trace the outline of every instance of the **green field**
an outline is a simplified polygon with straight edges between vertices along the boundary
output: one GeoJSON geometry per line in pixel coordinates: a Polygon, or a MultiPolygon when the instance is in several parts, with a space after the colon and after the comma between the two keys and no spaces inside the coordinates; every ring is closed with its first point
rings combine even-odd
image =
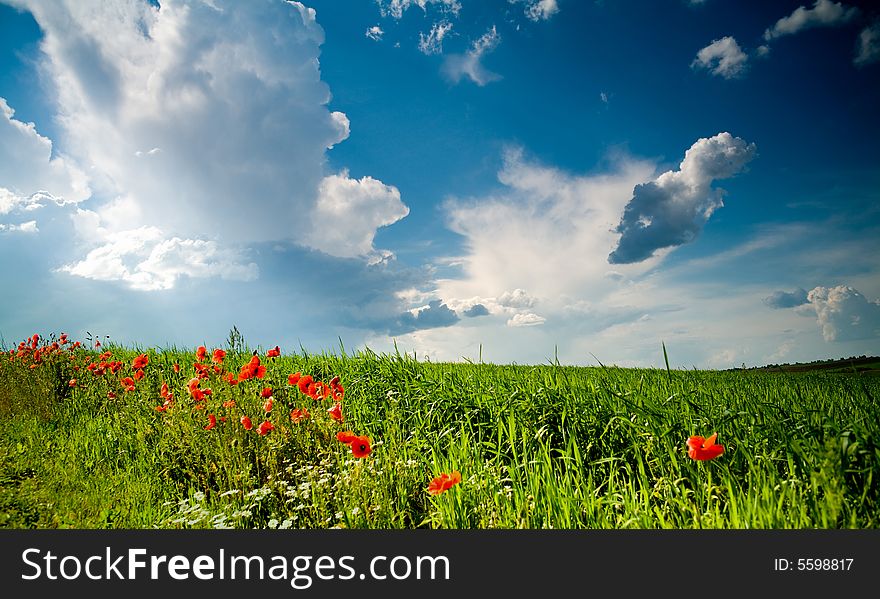
{"type": "Polygon", "coordinates": [[[196,402],[186,385],[195,375],[196,349],[75,348],[40,339],[38,364],[30,345],[0,358],[0,527],[72,528],[420,528],[878,528],[880,515],[880,378],[824,372],[780,373],[424,362],[404,354],[311,355],[284,351],[278,359],[258,350],[265,377],[228,383],[253,356],[234,335],[222,364],[211,363],[209,351],[199,389],[212,389],[211,394],[196,402]],[[337,376],[344,389],[342,424],[329,417],[332,400],[314,400],[287,381],[296,371],[326,382],[337,376]],[[685,441],[692,435],[708,436],[716,431],[725,453],[710,461],[689,458],[685,441]],[[372,452],[359,459],[335,435],[343,430],[370,437],[372,452]],[[432,477],[459,470],[462,482],[438,496],[426,492],[432,477]],[[143,352],[149,357],[142,379],[134,380],[133,360],[143,352]],[[174,396],[165,411],[157,411],[163,382],[174,396]],[[87,368],[109,350],[103,375],[87,368]],[[274,406],[266,413],[261,390],[270,388],[274,406]],[[306,409],[311,417],[293,423],[292,409],[306,409]],[[262,436],[256,426],[267,419],[275,428],[262,436]],[[242,415],[253,420],[251,431],[241,424],[242,415]],[[206,430],[211,413],[218,424],[206,430]]]}

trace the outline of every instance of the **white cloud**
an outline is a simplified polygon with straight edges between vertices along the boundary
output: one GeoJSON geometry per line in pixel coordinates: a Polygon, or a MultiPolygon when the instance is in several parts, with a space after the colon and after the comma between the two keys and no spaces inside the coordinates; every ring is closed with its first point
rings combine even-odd
{"type": "Polygon", "coordinates": [[[756,156],[756,146],[723,131],[710,138],[701,138],[687,150],[678,170],[665,172],[651,182],[636,186],[616,229],[621,236],[617,246],[609,256],[609,263],[619,264],[639,262],[652,256],[656,251],[677,246],[694,240],[714,211],[723,206],[723,190],[712,188],[713,181],[731,177],[742,171],[747,163],[756,156]]]}
{"type": "Polygon", "coordinates": [[[46,202],[54,202],[60,205],[77,203],[89,197],[91,193],[84,173],[77,168],[64,156],[53,156],[52,142],[37,132],[34,123],[24,123],[14,118],[14,110],[9,106],[4,98],[0,98],[0,216],[16,210],[32,210],[38,208],[46,202]]]}
{"type": "Polygon", "coordinates": [[[6,224],[0,223],[0,232],[10,232],[33,233],[39,232],[36,221],[32,220],[21,223],[17,225],[13,224],[6,224]]]}
{"type": "Polygon", "coordinates": [[[396,19],[401,19],[406,11],[413,6],[417,6],[426,12],[429,5],[436,6],[440,11],[450,13],[457,16],[462,8],[459,0],[375,0],[379,6],[382,16],[390,16],[396,19]]]}
{"type": "Polygon", "coordinates": [[[374,41],[380,41],[385,33],[378,24],[374,26],[370,27],[366,30],[365,35],[368,38],[374,41]]]}
{"type": "Polygon", "coordinates": [[[307,245],[338,257],[373,256],[376,251],[372,244],[377,228],[392,224],[409,214],[409,209],[401,202],[399,190],[370,177],[355,179],[349,178],[347,172],[324,178],[320,186],[317,204],[309,227],[300,227],[301,241],[307,245]]]}
{"type": "Polygon", "coordinates": [[[708,70],[713,74],[729,79],[735,78],[743,75],[746,71],[748,58],[733,37],[727,36],[720,39],[715,40],[709,45],[701,49],[691,64],[691,68],[700,68],[708,70]]]}
{"type": "Polygon", "coordinates": [[[858,38],[856,55],[853,62],[858,66],[864,66],[876,62],[880,59],[880,20],[862,29],[858,38]]]}
{"type": "Polygon", "coordinates": [[[517,288],[511,292],[505,292],[498,298],[498,302],[501,306],[515,308],[530,308],[534,307],[537,301],[522,289],[517,288]]]}
{"type": "Polygon", "coordinates": [[[818,322],[823,338],[827,341],[843,341],[874,338],[880,336],[880,301],[869,301],[857,290],[849,286],[840,285],[835,287],[816,287],[808,293],[808,301],[815,310],[818,322]]]}
{"type": "Polygon", "coordinates": [[[480,86],[484,86],[489,83],[501,79],[501,76],[486,69],[481,61],[484,55],[494,50],[499,44],[501,39],[494,25],[487,32],[478,39],[474,41],[470,49],[464,54],[452,54],[447,57],[443,67],[443,73],[451,83],[459,83],[464,76],[480,86]]]}
{"type": "Polygon", "coordinates": [[[545,318],[533,313],[517,313],[511,318],[506,323],[508,327],[520,327],[537,326],[542,325],[546,322],[545,318]]]}
{"type": "MultiPolygon", "coordinates": [[[[326,171],[326,150],[349,137],[350,124],[346,114],[329,110],[330,90],[321,79],[318,54],[325,35],[315,19],[315,11],[298,2],[250,2],[179,0],[154,6],[143,0],[90,3],[66,0],[49,4],[32,0],[16,0],[16,5],[30,10],[42,30],[43,69],[54,84],[63,146],[78,164],[88,165],[94,193],[106,202],[122,198],[131,205],[128,221],[115,227],[109,205],[95,207],[105,226],[116,232],[146,227],[159,227],[168,239],[218,241],[234,246],[271,241],[316,242],[318,249],[336,255],[350,255],[351,244],[327,244],[317,235],[302,235],[302,221],[312,222],[328,208],[320,190],[334,186],[336,179],[326,171]]],[[[338,203],[332,236],[371,239],[374,232],[365,232],[365,219],[387,224],[389,216],[361,202],[338,203]]]]}
{"type": "Polygon", "coordinates": [[[559,12],[557,0],[509,0],[510,4],[525,3],[524,11],[527,18],[535,22],[543,20],[548,20],[555,14],[559,12]]]}
{"type": "Polygon", "coordinates": [[[794,34],[805,29],[817,27],[842,25],[851,21],[858,15],[859,11],[856,7],[848,7],[839,2],[833,2],[829,0],[816,0],[814,6],[808,9],[803,6],[798,7],[789,15],[778,20],[774,26],[766,30],[763,38],[768,41],[787,35],[794,34]]]}
{"type": "MultiPolygon", "coordinates": [[[[112,233],[100,228],[95,229],[96,237],[103,237],[103,243],[89,252],[84,259],[61,267],[62,272],[89,279],[107,281],[124,281],[133,289],[148,291],[172,289],[180,277],[202,278],[217,277],[228,280],[248,281],[257,278],[258,269],[255,263],[245,263],[237,253],[219,247],[216,242],[198,239],[165,238],[161,230],[155,227],[145,227],[112,233]]],[[[80,227],[93,227],[97,221],[96,214],[82,211],[77,216],[80,227]]]]}
{"type": "Polygon", "coordinates": [[[453,27],[452,23],[444,20],[433,24],[432,28],[427,36],[420,31],[419,38],[419,42],[418,46],[420,51],[424,54],[428,55],[435,54],[441,54],[443,49],[442,45],[444,37],[451,31],[453,27]]]}

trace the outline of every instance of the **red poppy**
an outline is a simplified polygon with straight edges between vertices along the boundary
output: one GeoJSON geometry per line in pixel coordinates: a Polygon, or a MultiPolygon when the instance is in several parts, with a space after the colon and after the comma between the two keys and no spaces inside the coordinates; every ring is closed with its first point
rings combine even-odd
{"type": "Polygon", "coordinates": [[[299,391],[304,394],[308,394],[307,393],[309,386],[314,380],[311,375],[305,375],[298,378],[297,384],[299,391]]]}
{"type": "Polygon", "coordinates": [[[173,395],[169,392],[169,388],[167,384],[168,383],[163,383],[160,390],[160,397],[164,399],[170,399],[173,395]]]}
{"type": "Polygon", "coordinates": [[[436,477],[429,483],[428,492],[433,495],[438,495],[448,490],[461,482],[461,476],[458,471],[454,471],[450,474],[442,473],[436,477]]]}
{"type": "Polygon", "coordinates": [[[273,400],[274,399],[270,398],[264,403],[263,408],[264,412],[268,412],[267,413],[271,411],[273,407],[273,400]]]}
{"type": "Polygon", "coordinates": [[[109,399],[114,399],[117,397],[115,393],[113,391],[109,391],[107,395],[109,399]]]}
{"type": "Polygon", "coordinates": [[[280,356],[281,350],[280,352],[280,347],[276,345],[275,348],[268,350],[266,356],[272,358],[280,356]]]}
{"type": "Polygon", "coordinates": [[[180,364],[176,363],[174,364],[173,365],[173,370],[176,374],[180,372],[180,368],[181,370],[180,364]]]}
{"type": "Polygon", "coordinates": [[[332,419],[337,421],[341,423],[344,420],[341,411],[341,404],[337,402],[327,411],[332,419]]]}
{"type": "Polygon", "coordinates": [[[225,351],[221,349],[214,349],[212,353],[212,361],[218,364],[222,363],[226,355],[225,351]]]}
{"type": "Polygon", "coordinates": [[[208,417],[209,423],[204,428],[205,430],[209,430],[215,427],[217,423],[217,420],[215,415],[213,414],[209,414],[208,417]]]}
{"type": "Polygon", "coordinates": [[[130,377],[125,377],[120,381],[124,387],[124,391],[135,391],[135,381],[130,377]]]}
{"type": "Polygon", "coordinates": [[[149,362],[149,357],[145,354],[140,354],[133,360],[132,367],[137,370],[146,367],[149,362]]]}
{"type": "Polygon", "coordinates": [[[345,444],[349,444],[353,442],[357,437],[352,431],[344,431],[336,433],[337,440],[345,444]]]}
{"type": "Polygon", "coordinates": [[[265,420],[258,426],[257,431],[261,436],[266,434],[275,428],[269,420],[265,420]]]}
{"type": "Polygon", "coordinates": [[[111,352],[107,351],[99,355],[99,361],[105,361],[109,359],[112,355],[111,352]]]}
{"type": "Polygon", "coordinates": [[[356,458],[363,458],[369,455],[372,451],[369,436],[356,436],[351,440],[350,445],[352,453],[356,458]]]}
{"type": "Polygon", "coordinates": [[[262,389],[260,394],[262,398],[266,399],[272,397],[273,393],[273,391],[271,387],[267,387],[262,389]]]}
{"type": "Polygon", "coordinates": [[[137,380],[141,380],[145,375],[144,371],[142,370],[136,370],[133,377],[137,382],[137,380]]]}
{"type": "Polygon", "coordinates": [[[311,416],[307,410],[298,408],[291,411],[290,416],[291,421],[295,423],[309,418],[311,416]]]}
{"type": "Polygon", "coordinates": [[[688,439],[686,443],[688,447],[688,456],[695,460],[704,461],[713,459],[723,454],[724,450],[724,446],[714,443],[717,437],[717,433],[713,433],[708,439],[698,436],[693,436],[688,439]]]}
{"type": "Polygon", "coordinates": [[[298,373],[288,375],[288,384],[292,386],[298,385],[297,384],[301,376],[301,372],[296,372],[298,373]]]}
{"type": "Polygon", "coordinates": [[[243,366],[239,374],[239,381],[247,380],[251,378],[257,378],[262,379],[265,375],[267,370],[265,366],[261,365],[259,357],[254,355],[248,363],[243,366]]]}
{"type": "Polygon", "coordinates": [[[204,346],[199,346],[197,349],[196,353],[197,361],[201,362],[205,360],[207,353],[207,348],[204,346]]]}
{"type": "Polygon", "coordinates": [[[72,388],[72,387],[76,387],[77,383],[77,379],[75,378],[74,378],[69,381],[68,386],[72,388]]]}
{"type": "Polygon", "coordinates": [[[241,417],[240,421],[245,430],[251,430],[253,426],[251,419],[247,416],[242,416],[244,417],[241,417]]]}
{"type": "Polygon", "coordinates": [[[223,405],[223,407],[228,409],[236,406],[236,402],[233,400],[226,400],[222,405],[223,405]]]}
{"type": "Polygon", "coordinates": [[[167,409],[171,404],[170,400],[166,400],[163,404],[154,408],[157,412],[165,412],[167,409]]]}
{"type": "Polygon", "coordinates": [[[238,380],[236,376],[232,373],[227,373],[224,378],[227,383],[231,385],[237,385],[239,381],[238,380]]]}

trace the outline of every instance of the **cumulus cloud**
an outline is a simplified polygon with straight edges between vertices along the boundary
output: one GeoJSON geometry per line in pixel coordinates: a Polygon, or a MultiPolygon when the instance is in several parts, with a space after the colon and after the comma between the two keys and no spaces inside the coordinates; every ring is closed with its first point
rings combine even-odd
{"type": "Polygon", "coordinates": [[[849,286],[842,285],[829,288],[817,286],[808,293],[808,301],[815,310],[820,330],[825,341],[844,341],[874,338],[880,336],[880,301],[870,301],[855,289],[849,286]]]}
{"type": "Polygon", "coordinates": [[[471,318],[476,317],[489,315],[490,313],[487,307],[483,304],[477,303],[462,312],[463,316],[471,318]]]}
{"type": "Polygon", "coordinates": [[[423,329],[441,328],[453,325],[460,320],[456,312],[451,309],[440,299],[431,301],[428,305],[402,313],[391,331],[391,335],[400,335],[423,329]]]}
{"type": "Polygon", "coordinates": [[[713,41],[713,42],[700,50],[691,65],[693,69],[701,68],[707,70],[715,75],[730,79],[742,76],[746,71],[748,58],[733,37],[727,36],[713,41]]]}
{"type": "Polygon", "coordinates": [[[0,98],[0,216],[16,210],[33,211],[49,201],[60,205],[80,202],[88,198],[91,194],[85,174],[64,156],[53,156],[53,146],[51,141],[38,133],[34,123],[25,123],[14,118],[14,111],[4,98],[0,98]]]}
{"type": "Polygon", "coordinates": [[[747,163],[756,156],[756,146],[723,131],[710,138],[701,138],[687,150],[678,170],[665,172],[652,181],[636,186],[615,231],[621,235],[617,246],[609,256],[608,261],[616,265],[644,261],[660,249],[675,247],[694,240],[714,211],[723,206],[722,198],[723,190],[711,187],[714,181],[731,177],[742,171],[747,163]]]}
{"type": "Polygon", "coordinates": [[[880,20],[866,27],[860,32],[857,43],[856,55],[853,62],[858,66],[865,66],[880,60],[880,20]]]}
{"type": "Polygon", "coordinates": [[[517,313],[506,322],[508,327],[525,327],[542,325],[546,322],[546,318],[533,313],[517,313]]]}
{"type": "Polygon", "coordinates": [[[35,233],[39,232],[35,219],[18,224],[4,224],[0,223],[0,232],[10,232],[31,233],[35,233]]]}
{"type": "Polygon", "coordinates": [[[812,8],[801,6],[796,9],[789,15],[778,20],[774,26],[766,30],[763,38],[768,41],[781,37],[794,34],[806,29],[817,27],[838,26],[852,21],[860,13],[856,7],[848,7],[840,2],[833,2],[829,0],[817,0],[812,8]]]}
{"type": "MultiPolygon", "coordinates": [[[[324,34],[313,10],[298,2],[250,2],[179,0],[155,6],[144,0],[88,3],[66,0],[49,4],[32,0],[15,0],[14,5],[30,10],[42,30],[42,66],[56,90],[58,118],[66,151],[79,164],[88,165],[93,189],[110,203],[123,196],[135,207],[116,232],[144,227],[159,227],[167,239],[222,241],[231,247],[271,241],[314,242],[317,249],[346,257],[372,240],[372,232],[365,231],[365,222],[389,224],[403,213],[399,200],[387,201],[388,193],[372,193],[385,185],[369,177],[352,182],[348,187],[368,190],[338,199],[333,192],[343,185],[338,176],[326,174],[326,150],[349,137],[349,121],[345,114],[329,110],[330,90],[322,80],[318,60],[324,34]],[[355,241],[332,245],[303,227],[323,218],[329,209],[336,218],[327,235],[336,238],[351,236],[355,241]]],[[[110,204],[94,207],[109,228],[110,204]]]]}
{"type": "Polygon", "coordinates": [[[555,14],[559,12],[557,0],[508,0],[512,4],[525,4],[524,11],[527,18],[535,22],[543,20],[548,20],[555,14]]]}
{"type": "Polygon", "coordinates": [[[536,304],[536,300],[532,297],[523,289],[518,288],[510,292],[504,292],[498,298],[498,302],[501,306],[515,308],[531,308],[536,304]]]}
{"type": "Polygon", "coordinates": [[[763,302],[768,306],[775,309],[780,309],[796,307],[808,303],[807,291],[800,288],[791,292],[787,292],[779,290],[764,298],[763,302]]]}
{"type": "Polygon", "coordinates": [[[452,30],[453,26],[449,21],[444,20],[437,23],[434,23],[428,35],[420,32],[419,37],[419,42],[418,46],[420,51],[424,54],[429,55],[442,53],[442,45],[444,37],[452,30]]]}
{"type": "Polygon", "coordinates": [[[396,19],[401,19],[406,11],[411,7],[416,6],[427,12],[428,6],[436,6],[440,11],[451,13],[457,16],[461,8],[460,0],[376,0],[382,16],[390,16],[396,19]]]}
{"type": "MultiPolygon", "coordinates": [[[[161,230],[155,227],[145,226],[135,229],[111,233],[99,228],[95,230],[97,235],[103,235],[103,243],[88,252],[84,259],[63,266],[58,270],[77,276],[98,281],[124,281],[134,290],[149,291],[172,289],[180,277],[202,278],[217,277],[228,280],[248,281],[257,278],[258,268],[255,263],[245,263],[240,255],[230,250],[220,248],[215,241],[196,239],[166,238],[161,230]]],[[[97,215],[83,210],[79,215],[79,225],[88,228],[97,222],[97,215]]]]}
{"type": "Polygon", "coordinates": [[[321,183],[316,207],[312,214],[311,226],[302,228],[300,239],[307,245],[338,257],[375,256],[377,251],[373,246],[373,239],[377,228],[389,225],[406,216],[410,210],[401,202],[399,189],[367,176],[360,179],[349,178],[347,171],[340,174],[325,177],[321,183]]]}
{"type": "Polygon", "coordinates": [[[368,38],[374,41],[380,41],[385,33],[378,24],[374,26],[370,27],[366,30],[365,35],[368,38]]]}
{"type": "Polygon", "coordinates": [[[466,77],[479,86],[484,86],[491,82],[499,80],[501,76],[488,70],[481,62],[484,55],[493,51],[499,44],[501,39],[494,25],[478,39],[474,41],[470,49],[465,54],[452,54],[447,57],[443,67],[443,73],[450,82],[455,83],[460,82],[462,78],[466,77]]]}

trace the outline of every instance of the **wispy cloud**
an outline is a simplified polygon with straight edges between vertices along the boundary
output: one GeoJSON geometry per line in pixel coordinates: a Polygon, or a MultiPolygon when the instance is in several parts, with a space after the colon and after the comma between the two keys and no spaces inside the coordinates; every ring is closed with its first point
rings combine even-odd
{"type": "Polygon", "coordinates": [[[793,35],[805,29],[834,26],[845,24],[855,19],[860,11],[854,7],[849,7],[840,2],[833,2],[829,0],[817,0],[811,9],[801,6],[796,9],[789,15],[778,20],[774,26],[766,30],[763,38],[768,41],[789,35],[793,35]]]}
{"type": "Polygon", "coordinates": [[[488,70],[482,63],[483,57],[494,50],[500,43],[501,39],[494,25],[489,30],[474,42],[469,50],[464,54],[452,54],[447,57],[443,67],[443,74],[453,83],[457,83],[466,77],[479,86],[484,86],[491,82],[499,80],[501,76],[488,70]]]}
{"type": "Polygon", "coordinates": [[[691,64],[691,68],[707,70],[714,75],[720,76],[726,79],[731,79],[742,76],[746,72],[748,61],[748,57],[743,51],[733,37],[727,36],[713,41],[713,42],[700,50],[691,64]]]}

